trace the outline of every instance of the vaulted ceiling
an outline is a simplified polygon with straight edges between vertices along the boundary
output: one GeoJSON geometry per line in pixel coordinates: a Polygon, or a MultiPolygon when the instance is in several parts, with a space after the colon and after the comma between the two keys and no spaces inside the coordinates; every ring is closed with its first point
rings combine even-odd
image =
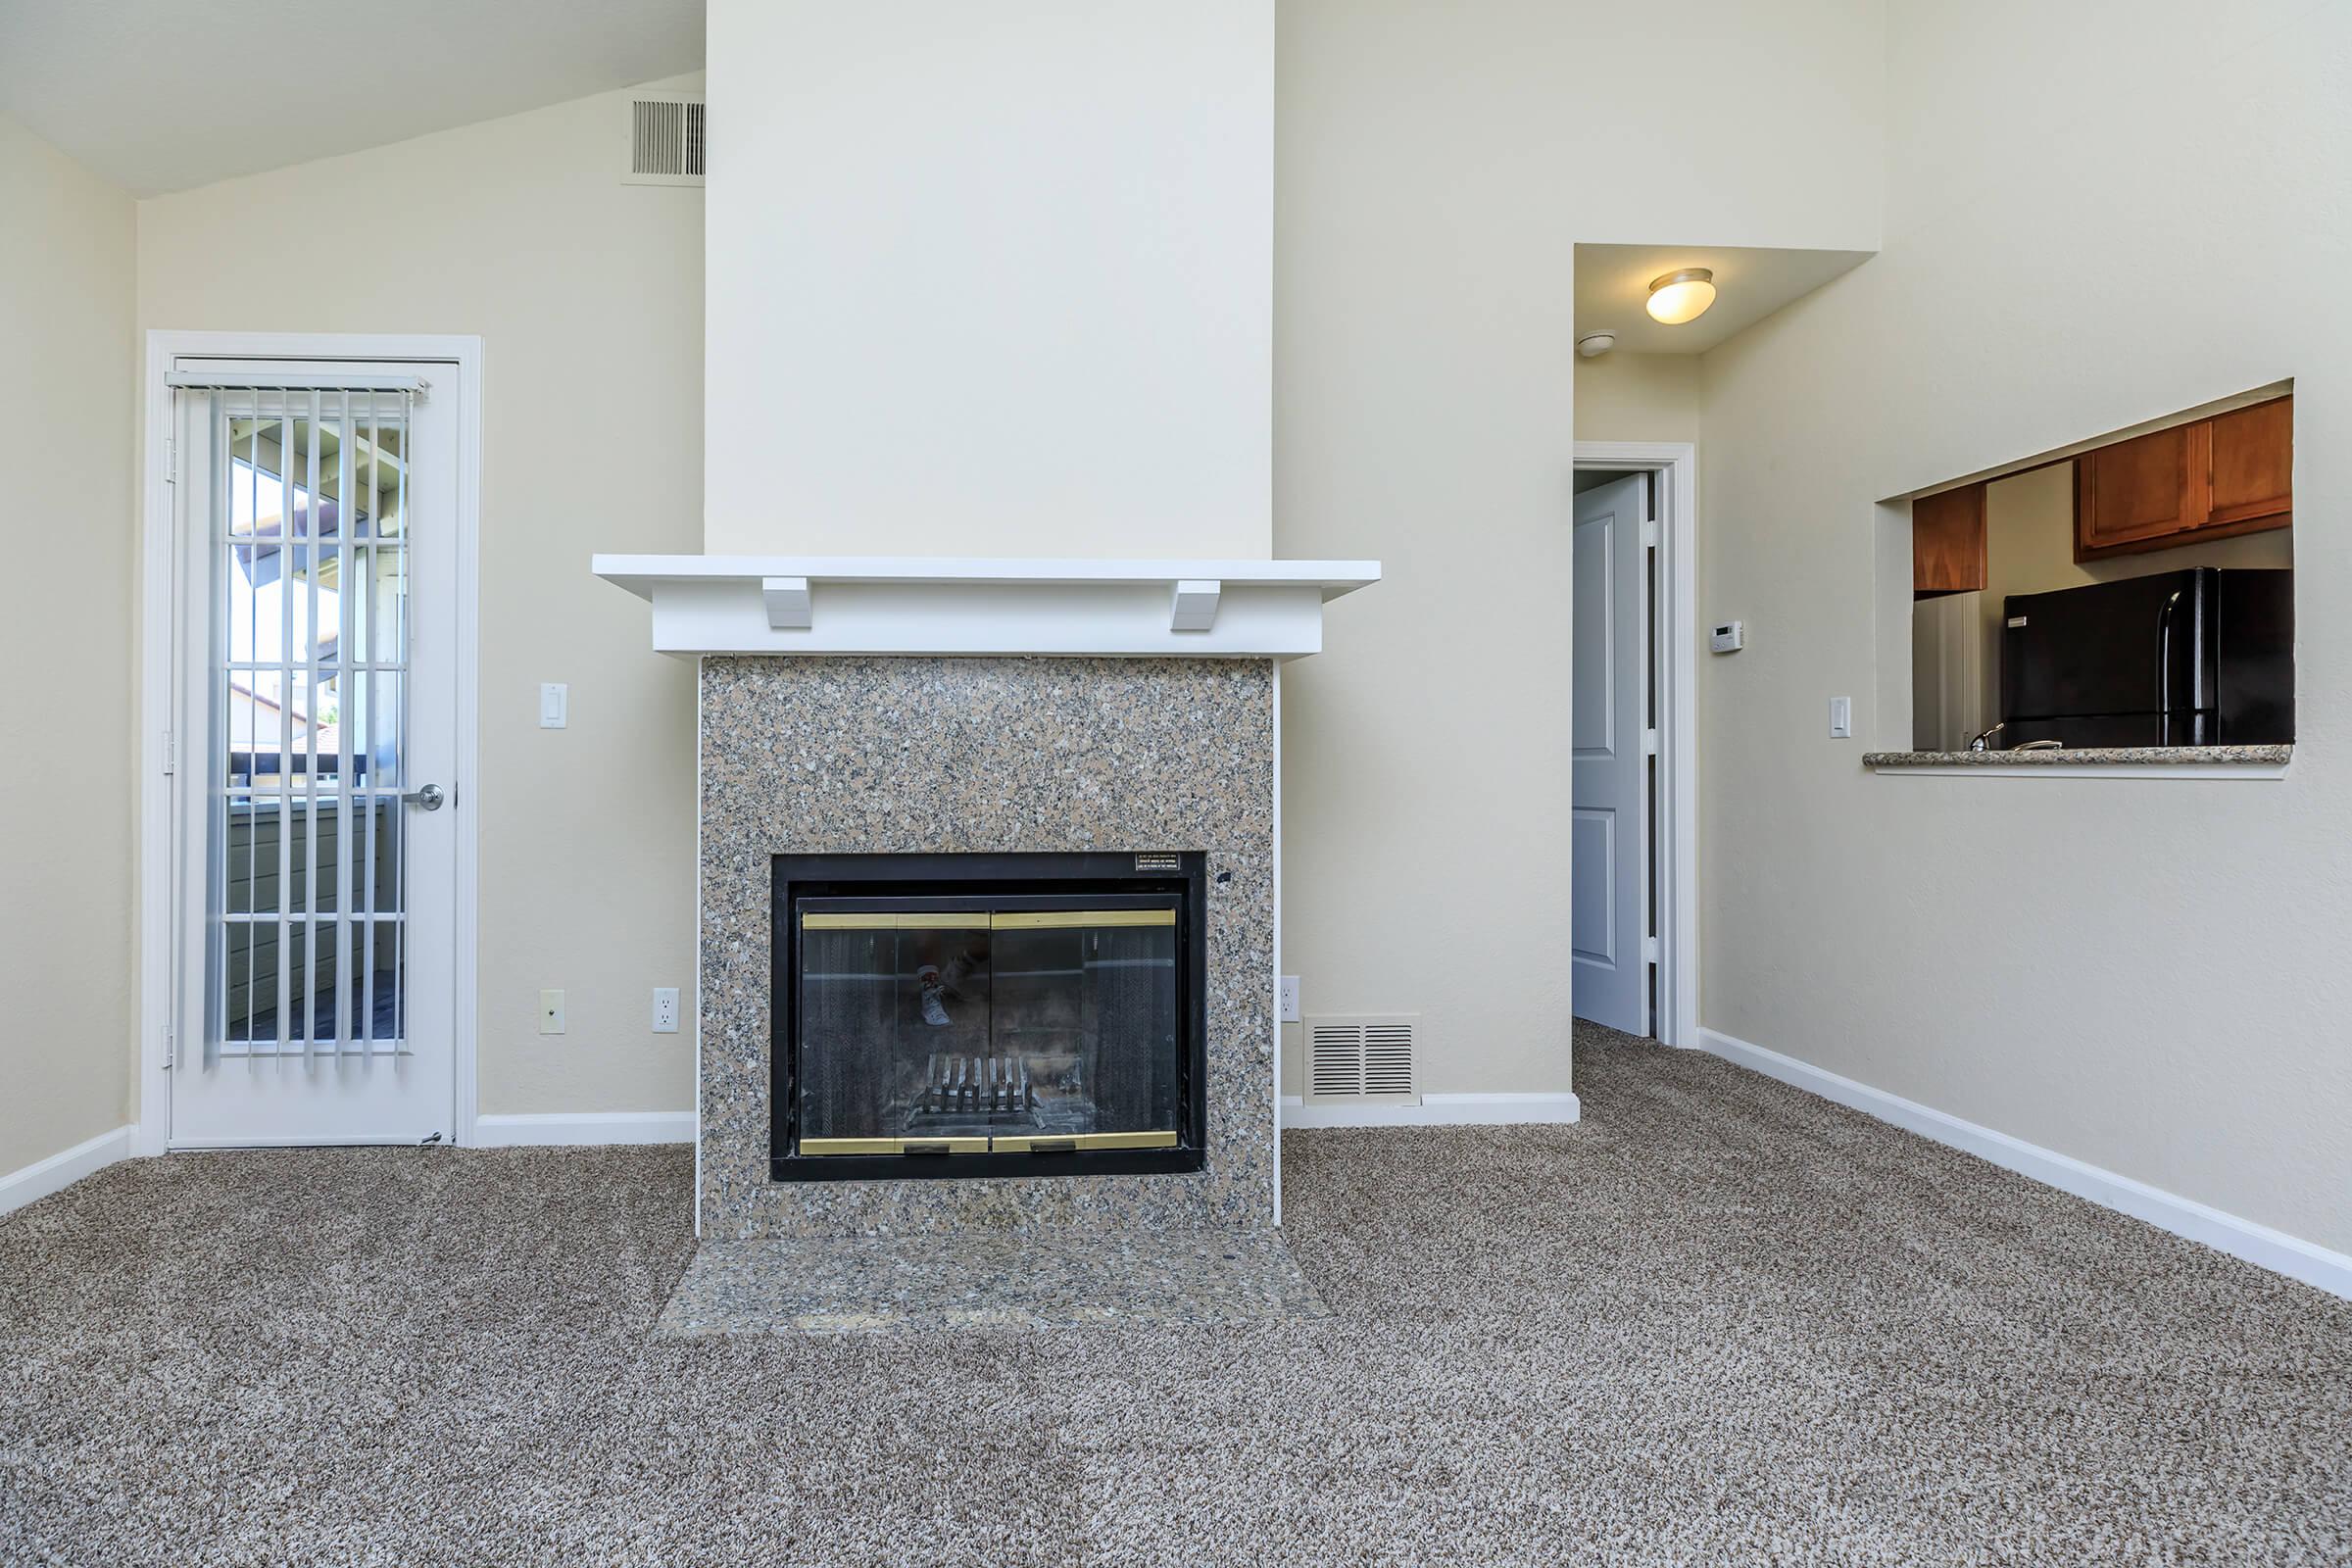
{"type": "Polygon", "coordinates": [[[705,46],[704,0],[403,0],[393,6],[345,0],[0,0],[0,109],[97,172],[144,196],[394,141],[702,68],[705,46]]]}

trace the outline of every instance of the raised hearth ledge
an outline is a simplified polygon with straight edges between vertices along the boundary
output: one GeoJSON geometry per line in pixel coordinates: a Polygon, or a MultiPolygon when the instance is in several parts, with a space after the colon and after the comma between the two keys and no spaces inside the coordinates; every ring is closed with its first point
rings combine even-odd
{"type": "Polygon", "coordinates": [[[654,649],[686,658],[706,654],[1298,658],[1321,651],[1323,605],[1381,578],[1380,563],[1362,561],[988,559],[597,555],[594,572],[652,603],[654,649]]]}
{"type": "Polygon", "coordinates": [[[2130,748],[2078,748],[2035,751],[1877,752],[1863,754],[1862,764],[1876,772],[1933,776],[2186,778],[2211,779],[2276,779],[2283,777],[2294,753],[2292,744],[2130,748]]]}
{"type": "Polygon", "coordinates": [[[1054,1328],[1100,1325],[1254,1324],[1313,1321],[1330,1313],[1275,1230],[1174,1226],[1129,1230],[1113,1227],[898,1233],[707,1243],[699,1250],[655,1327],[657,1339],[689,1339],[719,1335],[820,1335],[1054,1328]]]}

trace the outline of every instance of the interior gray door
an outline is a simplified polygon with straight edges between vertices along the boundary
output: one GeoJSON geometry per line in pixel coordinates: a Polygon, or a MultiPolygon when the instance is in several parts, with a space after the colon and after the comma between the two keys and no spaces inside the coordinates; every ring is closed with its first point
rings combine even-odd
{"type": "Polygon", "coordinates": [[[1649,826],[1646,754],[1647,549],[1644,540],[1648,480],[1631,475],[1575,496],[1573,532],[1572,811],[1572,1004],[1575,1014],[1636,1035],[1648,1033],[1650,992],[1647,962],[1649,826]]]}

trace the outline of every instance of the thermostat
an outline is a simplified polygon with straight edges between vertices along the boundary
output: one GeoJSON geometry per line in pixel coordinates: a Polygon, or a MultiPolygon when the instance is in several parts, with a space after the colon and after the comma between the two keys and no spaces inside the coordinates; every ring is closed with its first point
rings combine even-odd
{"type": "Polygon", "coordinates": [[[1743,623],[1736,619],[1731,621],[1714,625],[1710,634],[1710,651],[1715,654],[1727,654],[1740,650],[1743,646],[1743,623]]]}

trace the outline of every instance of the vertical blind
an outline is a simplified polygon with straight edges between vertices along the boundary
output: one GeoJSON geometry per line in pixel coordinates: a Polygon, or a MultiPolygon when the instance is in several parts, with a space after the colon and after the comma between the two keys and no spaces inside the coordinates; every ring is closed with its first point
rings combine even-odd
{"type": "Polygon", "coordinates": [[[180,394],[208,400],[209,495],[190,501],[188,571],[209,593],[207,755],[183,758],[180,767],[203,786],[206,939],[205,1062],[240,1055],[254,1063],[400,1054],[404,1039],[404,863],[401,806],[407,779],[410,629],[409,436],[418,382],[385,377],[227,385],[192,376],[172,377],[180,394]]]}

